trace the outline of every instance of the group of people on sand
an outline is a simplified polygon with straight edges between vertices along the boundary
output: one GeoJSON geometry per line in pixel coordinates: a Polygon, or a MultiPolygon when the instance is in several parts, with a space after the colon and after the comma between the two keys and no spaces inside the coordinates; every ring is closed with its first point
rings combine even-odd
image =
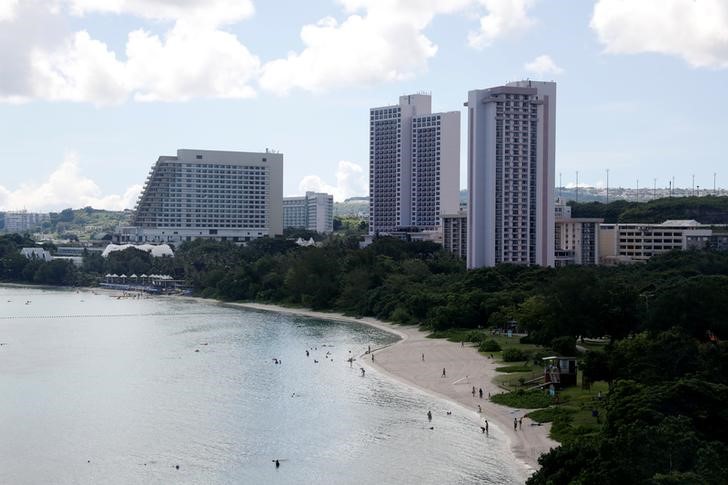
{"type": "Polygon", "coordinates": [[[514,431],[516,431],[520,429],[522,429],[522,423],[523,417],[519,418],[515,418],[514,416],[513,427],[514,425],[514,431]]]}

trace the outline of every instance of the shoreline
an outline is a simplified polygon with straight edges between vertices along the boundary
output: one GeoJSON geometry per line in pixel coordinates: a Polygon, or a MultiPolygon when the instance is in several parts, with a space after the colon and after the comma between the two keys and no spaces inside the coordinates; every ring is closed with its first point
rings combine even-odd
{"type": "Polygon", "coordinates": [[[529,475],[539,468],[537,457],[560,444],[548,437],[550,425],[532,426],[529,419],[525,417],[522,429],[514,430],[513,419],[522,417],[529,411],[499,405],[487,399],[488,393],[499,393],[503,391],[493,382],[496,375],[496,362],[482,355],[470,344],[463,347],[457,343],[441,339],[427,338],[427,334],[416,326],[395,325],[369,317],[356,318],[333,312],[322,312],[301,308],[293,308],[270,304],[254,303],[222,302],[217,300],[192,297],[182,297],[217,303],[231,307],[279,313],[352,323],[364,324],[398,336],[399,340],[391,345],[371,351],[375,358],[373,362],[364,358],[365,354],[359,355],[359,363],[365,367],[373,367],[385,375],[401,383],[408,385],[455,404],[471,413],[470,417],[480,425],[483,419],[496,426],[508,441],[509,448],[517,461],[529,475]],[[480,399],[477,392],[480,387],[484,390],[484,397],[480,399]],[[441,378],[442,367],[447,369],[447,377],[441,378]],[[472,386],[476,387],[476,395],[472,395],[472,386]],[[478,404],[482,409],[482,414],[478,415],[478,404]],[[426,358],[422,362],[423,352],[426,358]]]}
{"type": "MultiPolygon", "coordinates": [[[[522,417],[529,411],[498,405],[487,398],[489,392],[493,394],[502,392],[495,382],[497,363],[478,352],[472,344],[461,345],[444,339],[427,339],[427,334],[416,326],[395,325],[370,317],[357,318],[334,312],[313,311],[309,309],[251,302],[226,302],[214,299],[179,295],[164,296],[251,310],[271,312],[366,325],[397,336],[399,340],[390,345],[371,351],[376,358],[373,362],[364,357],[370,356],[365,352],[359,356],[358,363],[367,368],[374,368],[385,376],[402,384],[407,385],[462,408],[479,428],[485,418],[508,440],[508,446],[516,462],[523,470],[526,478],[539,468],[537,457],[560,444],[549,438],[550,423],[539,426],[531,426],[531,421],[526,417],[523,429],[515,431],[513,427],[513,419],[522,417]],[[485,395],[482,399],[472,393],[472,386],[483,389],[485,395]],[[440,377],[443,366],[447,369],[447,378],[440,377]],[[482,413],[478,415],[478,405],[482,406],[482,413]],[[425,362],[421,357],[424,352],[425,362]]],[[[48,290],[76,290],[112,294],[113,290],[95,287],[71,287],[8,283],[0,283],[0,287],[21,287],[48,290]]]]}

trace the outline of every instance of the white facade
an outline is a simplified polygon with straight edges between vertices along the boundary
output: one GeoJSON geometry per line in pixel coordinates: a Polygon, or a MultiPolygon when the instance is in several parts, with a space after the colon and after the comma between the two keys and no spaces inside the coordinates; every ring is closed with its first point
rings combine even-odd
{"type": "Polygon", "coordinates": [[[287,197],[283,199],[283,228],[300,228],[323,233],[328,233],[333,232],[333,195],[325,193],[306,192],[306,195],[301,197],[287,197]]]}
{"type": "Polygon", "coordinates": [[[400,96],[398,105],[370,109],[370,233],[390,233],[412,228],[418,230],[435,230],[439,225],[442,212],[456,212],[458,207],[459,176],[460,112],[431,113],[431,96],[426,94],[400,96]]]}
{"type": "Polygon", "coordinates": [[[442,242],[444,250],[462,259],[466,259],[467,255],[467,236],[468,232],[467,217],[467,212],[462,210],[455,214],[442,214],[442,242]]]}
{"type": "Polygon", "coordinates": [[[647,261],[653,256],[675,250],[684,250],[690,247],[689,241],[695,237],[702,238],[712,236],[711,226],[701,224],[694,220],[669,220],[659,224],[642,224],[638,223],[618,224],[602,224],[600,230],[600,263],[605,264],[627,263],[647,261]]]}
{"type": "Polygon", "coordinates": [[[284,197],[282,202],[283,216],[283,228],[307,228],[307,217],[308,213],[305,196],[297,196],[295,197],[284,197]]]}
{"type": "Polygon", "coordinates": [[[177,150],[177,157],[161,156],[151,170],[142,193],[139,198],[130,228],[122,228],[116,239],[122,242],[176,243],[200,238],[241,242],[261,237],[282,234],[282,201],[283,155],[275,152],[260,153],[200,150],[177,150]]]}
{"type": "Polygon", "coordinates": [[[9,211],[4,214],[4,231],[11,233],[22,233],[38,227],[44,222],[50,220],[49,215],[44,213],[34,213],[23,210],[21,211],[9,211]]]}
{"type": "Polygon", "coordinates": [[[20,250],[20,254],[28,259],[35,260],[39,260],[48,262],[54,259],[51,255],[49,251],[39,247],[25,247],[20,250]]]}
{"type": "Polygon", "coordinates": [[[555,266],[578,265],[599,265],[599,238],[600,224],[604,222],[601,218],[571,218],[571,208],[564,200],[557,198],[555,202],[555,266]]]}
{"type": "Polygon", "coordinates": [[[468,222],[469,226],[467,267],[475,268],[505,263],[554,266],[554,200],[556,83],[550,82],[521,81],[488,89],[470,91],[468,97],[468,222]]]}

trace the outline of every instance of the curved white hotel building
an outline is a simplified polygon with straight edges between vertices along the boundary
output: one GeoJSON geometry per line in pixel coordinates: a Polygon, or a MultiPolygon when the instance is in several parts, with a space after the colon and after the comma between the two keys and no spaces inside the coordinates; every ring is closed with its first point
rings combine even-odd
{"type": "Polygon", "coordinates": [[[282,197],[283,155],[275,152],[243,152],[181,149],[177,151],[177,156],[161,156],[151,169],[142,193],[139,197],[130,227],[122,228],[116,239],[121,242],[177,243],[201,238],[239,242],[249,241],[258,237],[282,234],[282,197]]]}

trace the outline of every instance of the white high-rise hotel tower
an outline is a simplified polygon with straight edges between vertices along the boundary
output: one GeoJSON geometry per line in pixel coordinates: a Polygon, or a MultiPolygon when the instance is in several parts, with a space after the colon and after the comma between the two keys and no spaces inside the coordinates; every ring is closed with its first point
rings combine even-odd
{"type": "Polygon", "coordinates": [[[468,95],[468,221],[467,268],[475,268],[505,263],[554,266],[554,197],[556,84],[551,82],[519,81],[493,88],[470,91],[468,95]]]}
{"type": "Polygon", "coordinates": [[[370,109],[370,234],[387,233],[407,229],[431,230],[440,225],[440,214],[457,211],[459,201],[460,112],[431,113],[431,96],[427,94],[401,95],[398,105],[370,109]]]}

